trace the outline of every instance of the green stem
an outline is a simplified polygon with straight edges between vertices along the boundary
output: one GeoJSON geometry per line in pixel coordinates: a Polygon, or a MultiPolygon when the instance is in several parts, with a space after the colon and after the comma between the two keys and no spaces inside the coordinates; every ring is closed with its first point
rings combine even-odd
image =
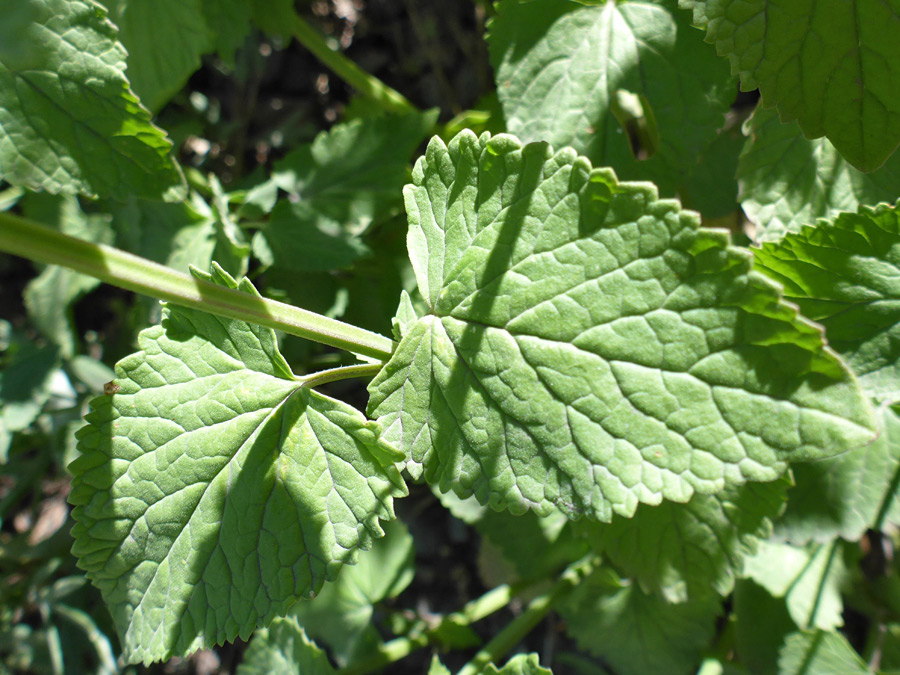
{"type": "Polygon", "coordinates": [[[497,663],[543,620],[556,604],[573,590],[590,574],[599,562],[595,554],[590,554],[569,567],[549,590],[531,601],[525,611],[506,626],[459,671],[458,675],[478,675],[490,663],[497,663]]]}
{"type": "Polygon", "coordinates": [[[381,370],[383,364],[370,364],[357,364],[349,366],[338,367],[309,374],[300,378],[303,386],[312,388],[329,383],[352,378],[373,377],[381,370]]]}
{"type": "Polygon", "coordinates": [[[283,331],[290,334],[384,361],[391,357],[393,346],[392,339],[283,303],[258,297],[194,278],[164,266],[112,247],[80,240],[12,214],[0,212],[0,251],[17,255],[42,263],[59,265],[88,275],[115,286],[183,306],[283,331]]]}
{"type": "Polygon", "coordinates": [[[422,632],[412,636],[401,637],[390,641],[380,646],[376,652],[367,658],[339,671],[339,675],[361,675],[381,669],[404,658],[413,652],[429,645],[441,632],[442,626],[449,622],[459,625],[469,625],[475,623],[508,605],[514,596],[532,583],[511,586],[505,584],[497,587],[465,605],[462,610],[443,617],[438,622],[422,632]]]}
{"type": "Polygon", "coordinates": [[[417,108],[398,92],[363,70],[341,52],[333,50],[321,35],[301,17],[295,13],[283,18],[291,23],[284,28],[305,47],[311,52],[326,66],[345,82],[367,98],[377,103],[387,111],[405,113],[416,112],[417,108]]]}

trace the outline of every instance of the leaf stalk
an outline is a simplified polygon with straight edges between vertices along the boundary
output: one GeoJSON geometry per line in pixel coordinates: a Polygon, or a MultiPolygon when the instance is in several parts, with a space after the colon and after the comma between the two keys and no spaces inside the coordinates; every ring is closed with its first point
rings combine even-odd
{"type": "Polygon", "coordinates": [[[258,297],[194,278],[165,266],[115,248],[78,239],[13,214],[0,211],[0,250],[46,264],[60,265],[118,287],[186,307],[270,328],[383,361],[390,358],[394,344],[390,338],[280,302],[258,297]]]}

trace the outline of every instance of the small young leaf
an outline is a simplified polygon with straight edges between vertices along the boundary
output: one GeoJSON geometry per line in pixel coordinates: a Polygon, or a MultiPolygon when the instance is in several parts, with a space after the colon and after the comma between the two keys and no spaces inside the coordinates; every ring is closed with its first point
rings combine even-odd
{"type": "Polygon", "coordinates": [[[326,655],[314,642],[309,639],[295,617],[277,618],[266,628],[257,629],[237,671],[237,675],[310,675],[331,675],[335,673],[326,655]]]}
{"type": "Polygon", "coordinates": [[[440,662],[439,658],[436,653],[432,659],[428,672],[428,675],[452,675],[451,671],[445,666],[440,662]]]}
{"type": "Polygon", "coordinates": [[[644,594],[635,584],[611,589],[598,580],[600,574],[596,573],[577,589],[559,610],[568,623],[568,631],[585,651],[602,658],[620,675],[645,675],[649,673],[665,673],[671,675],[694,673],[701,660],[702,654],[713,634],[715,619],[721,608],[719,602],[712,596],[682,604],[667,604],[660,596],[644,594]]]}
{"type": "Polygon", "coordinates": [[[823,345],[821,332],[780,300],[777,288],[749,269],[749,253],[729,247],[726,234],[699,229],[697,215],[657,197],[651,185],[619,183],[609,169],[594,170],[569,148],[554,155],[545,143],[522,146],[514,137],[461,133],[448,146],[433,138],[405,191],[410,226],[408,245],[419,288],[430,311],[411,328],[370,387],[370,415],[381,420],[388,438],[405,450],[409,471],[446,490],[519,513],[529,509],[545,515],[555,506],[571,517],[586,515],[609,522],[614,513],[630,517],[639,503],[659,504],[663,498],[686,503],[694,493],[713,494],[729,485],[777,479],[789,461],[829,456],[872,440],[876,423],[868,402],[840,359],[823,345]]]}
{"type": "MultiPolygon", "coordinates": [[[[405,487],[395,467],[396,451],[380,442],[378,427],[349,406],[308,389],[295,379],[279,351],[272,330],[168,305],[162,325],[145,330],[138,339],[142,351],[121,361],[116,367],[118,393],[93,400],[88,426],[79,432],[80,457],[73,463],[74,551],[87,575],[101,590],[118,628],[126,659],[148,663],[249,634],[289,608],[301,595],[315,593],[383,533],[378,519],[393,519],[392,497],[405,495],[405,487]]],[[[255,294],[248,280],[237,283],[216,266],[213,277],[198,275],[255,294]]]]}
{"type": "Polygon", "coordinates": [[[551,670],[540,666],[540,660],[539,655],[535,653],[529,654],[520,654],[513,657],[499,670],[493,663],[489,663],[483,670],[484,675],[553,675],[551,670]]]}
{"type": "Polygon", "coordinates": [[[845,568],[839,543],[833,542],[827,545],[817,545],[801,548],[779,543],[761,542],[755,555],[748,558],[745,564],[745,576],[753,580],[775,597],[785,597],[791,619],[801,628],[819,628],[830,630],[843,625],[842,611],[843,607],[840,586],[844,580],[845,568]]]}
{"type": "Polygon", "coordinates": [[[789,235],[779,242],[767,243],[755,251],[756,267],[785,286],[785,297],[798,304],[804,315],[824,325],[830,345],[844,356],[857,376],[864,391],[879,401],[900,401],[900,214],[896,207],[884,204],[876,207],[861,207],[858,213],[842,213],[831,222],[821,221],[817,227],[806,227],[801,232],[789,235]]]}
{"type": "Polygon", "coordinates": [[[856,211],[861,204],[876,204],[882,201],[895,202],[900,196],[900,154],[895,154],[879,169],[867,174],[860,172],[844,160],[826,137],[813,140],[805,138],[796,122],[782,123],[775,112],[758,107],[743,127],[748,139],[738,164],[741,204],[748,217],[755,224],[757,241],[775,241],[790,232],[799,232],[804,225],[813,225],[820,217],[834,218],[840,211],[856,211]]]}
{"type": "Polygon", "coordinates": [[[776,526],[777,535],[795,544],[803,544],[811,541],[826,542],[838,536],[848,541],[858,541],[868,528],[884,529],[886,524],[900,524],[900,419],[891,408],[886,407],[881,412],[882,431],[874,442],[833,458],[793,467],[795,486],[789,490],[787,509],[776,526]]]}
{"type": "Polygon", "coordinates": [[[797,120],[808,139],[826,136],[852,165],[863,171],[874,171],[893,153],[900,141],[900,41],[893,38],[900,33],[900,4],[895,0],[880,2],[856,2],[800,0],[679,0],[680,7],[693,10],[694,23],[708,29],[707,41],[716,45],[719,55],[728,56],[734,73],[740,75],[743,90],[759,88],[764,108],[777,107],[783,122],[797,120]]]}
{"type": "Polygon", "coordinates": [[[780,653],[778,661],[778,675],[870,675],[871,671],[843,635],[835,632],[826,632],[819,630],[799,632],[790,635],[780,653]]]}
{"type": "Polygon", "coordinates": [[[735,95],[735,84],[726,65],[704,44],[700,33],[692,28],[688,16],[677,10],[675,0],[607,2],[592,6],[568,0],[545,0],[529,3],[507,0],[497,4],[497,16],[491,20],[489,39],[492,62],[496,71],[497,91],[510,132],[527,141],[546,141],[555,147],[572,146],[597,166],[612,166],[624,180],[653,180],[665,196],[672,196],[702,149],[714,138],[735,95]]]}
{"type": "Polygon", "coordinates": [[[9,182],[36,190],[124,198],[133,194],[159,200],[168,190],[183,191],[184,181],[170,154],[171,144],[162,131],[150,122],[150,115],[131,92],[124,74],[126,53],[116,38],[116,28],[106,17],[102,8],[91,0],[19,0],[6,9],[0,27],[0,176],[9,182]]]}
{"type": "Polygon", "coordinates": [[[787,481],[731,487],[716,495],[696,495],[686,504],[663,503],[657,506],[640,505],[633,518],[615,517],[609,525],[584,522],[577,529],[588,536],[597,548],[621,573],[636,580],[647,592],[659,592],[670,602],[677,603],[715,593],[724,596],[731,592],[735,579],[742,572],[744,557],[755,552],[757,541],[768,537],[772,530],[772,520],[783,510],[787,481]]]}

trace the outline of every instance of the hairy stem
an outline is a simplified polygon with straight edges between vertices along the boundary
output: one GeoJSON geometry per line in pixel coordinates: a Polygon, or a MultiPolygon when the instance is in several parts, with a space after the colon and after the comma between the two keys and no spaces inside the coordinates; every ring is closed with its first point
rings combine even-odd
{"type": "Polygon", "coordinates": [[[569,567],[547,592],[533,599],[524,612],[512,621],[483,648],[459,671],[458,675],[478,675],[490,662],[496,664],[545,618],[560,600],[564,598],[582,582],[592,572],[599,562],[595,554],[589,554],[569,567]]]}
{"type": "Polygon", "coordinates": [[[394,341],[387,337],[283,303],[258,297],[194,278],[167,267],[112,247],[83,241],[9,213],[0,212],[0,250],[42,263],[59,265],[93,277],[115,286],[183,306],[283,331],[290,334],[384,361],[391,356],[394,341]]]}
{"type": "Polygon", "coordinates": [[[380,370],[383,364],[358,364],[333,368],[312,373],[300,378],[304,387],[312,388],[329,383],[347,379],[367,377],[374,377],[380,370]]]}
{"type": "Polygon", "coordinates": [[[323,37],[299,15],[293,13],[283,18],[291,23],[285,29],[334,73],[362,95],[376,103],[389,112],[414,112],[418,109],[398,92],[363,70],[342,53],[331,48],[323,37]]]}

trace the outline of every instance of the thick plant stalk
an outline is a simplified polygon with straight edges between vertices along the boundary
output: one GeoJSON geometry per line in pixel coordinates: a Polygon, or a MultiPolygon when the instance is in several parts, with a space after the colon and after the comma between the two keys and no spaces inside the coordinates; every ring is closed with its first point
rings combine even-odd
{"type": "Polygon", "coordinates": [[[280,302],[254,296],[191,277],[167,267],[109,246],[87,242],[64,234],[13,214],[0,212],[0,251],[18,255],[38,262],[63,266],[121,288],[180,305],[278,330],[382,361],[390,359],[394,343],[390,338],[280,302]]]}
{"type": "Polygon", "coordinates": [[[417,111],[416,107],[401,94],[375,77],[363,70],[343,54],[330,48],[323,37],[299,15],[294,13],[283,18],[290,23],[286,30],[324,64],[345,82],[367,98],[373,101],[389,112],[409,113],[417,111]]]}

